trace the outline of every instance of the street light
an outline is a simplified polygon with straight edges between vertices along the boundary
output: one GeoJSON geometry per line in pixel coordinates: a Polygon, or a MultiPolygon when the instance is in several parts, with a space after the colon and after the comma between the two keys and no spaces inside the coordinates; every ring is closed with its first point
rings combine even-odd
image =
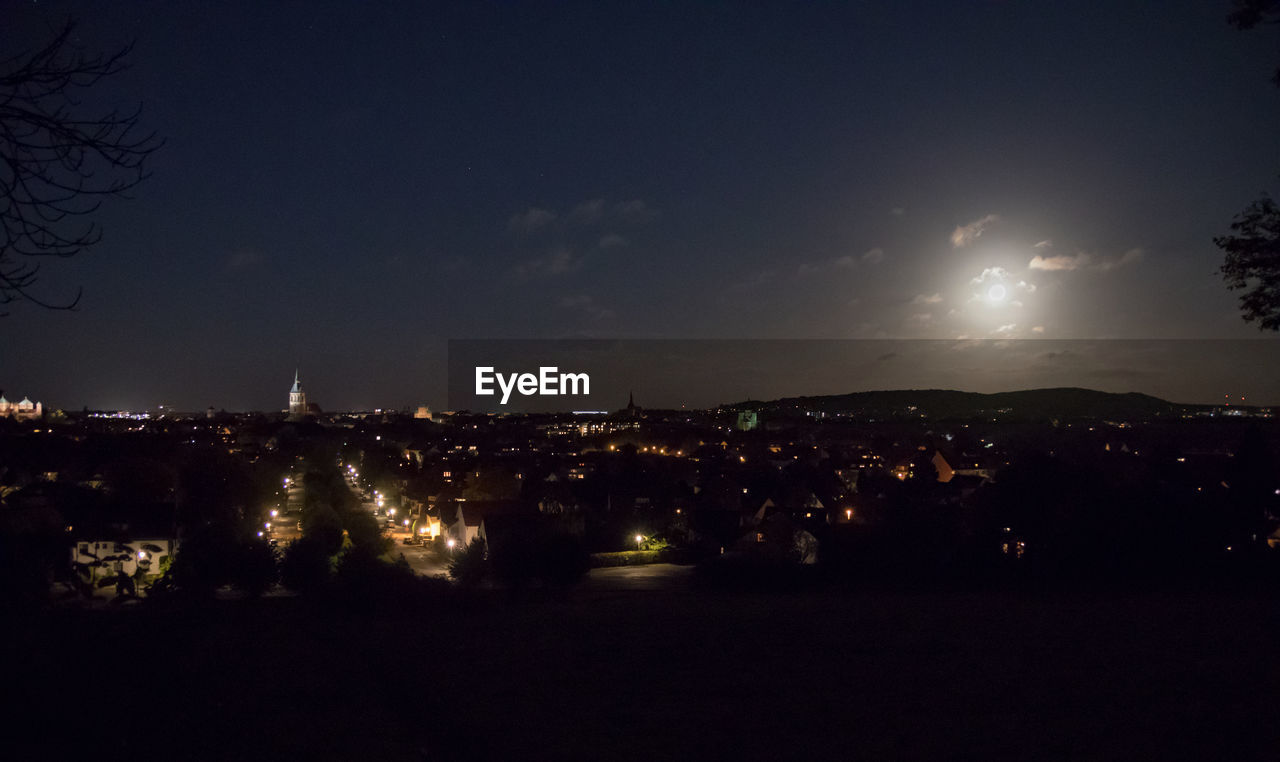
{"type": "Polygon", "coordinates": [[[450,538],[446,541],[446,545],[449,550],[452,550],[455,546],[456,543],[454,539],[450,538]]]}
{"type": "Polygon", "coordinates": [[[637,549],[640,550],[643,540],[643,536],[639,534],[635,535],[635,540],[637,545],[637,549]]]}

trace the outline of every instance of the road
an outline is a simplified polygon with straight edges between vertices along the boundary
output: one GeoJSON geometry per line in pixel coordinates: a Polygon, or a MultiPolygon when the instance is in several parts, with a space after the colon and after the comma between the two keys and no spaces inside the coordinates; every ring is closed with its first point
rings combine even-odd
{"type": "Polygon", "coordinates": [[[683,587],[689,583],[694,567],[661,563],[635,566],[596,568],[591,570],[581,585],[586,589],[596,591],[641,591],[668,590],[683,587]]]}
{"type": "Polygon", "coordinates": [[[402,540],[408,534],[403,532],[388,532],[396,544],[391,555],[402,554],[417,575],[432,577],[448,574],[447,565],[438,562],[433,554],[425,547],[420,545],[410,546],[403,545],[402,540]]]}

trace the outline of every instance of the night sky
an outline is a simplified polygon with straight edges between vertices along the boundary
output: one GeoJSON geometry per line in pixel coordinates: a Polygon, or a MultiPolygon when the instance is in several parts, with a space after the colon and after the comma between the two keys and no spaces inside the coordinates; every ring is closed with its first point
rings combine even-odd
{"type": "MultiPolygon", "coordinates": [[[[451,338],[892,338],[897,339],[1256,338],[1216,271],[1222,257],[1211,239],[1280,174],[1280,91],[1267,80],[1280,61],[1277,29],[1237,32],[1225,22],[1230,3],[948,2],[930,3],[539,3],[513,4],[151,3],[3,3],[2,58],[46,39],[72,14],[86,49],[107,51],[134,39],[133,68],[94,92],[105,103],[146,105],[143,124],[168,140],[133,200],[109,203],[99,215],[106,239],[86,256],[47,266],[38,294],[56,300],[86,289],[79,311],[64,314],[19,304],[0,323],[0,386],[12,400],[27,395],[52,407],[281,409],[296,366],[311,397],[326,409],[444,405],[445,341],[451,338]]],[[[1277,386],[1242,369],[1238,392],[1257,395],[1277,386]]]]}

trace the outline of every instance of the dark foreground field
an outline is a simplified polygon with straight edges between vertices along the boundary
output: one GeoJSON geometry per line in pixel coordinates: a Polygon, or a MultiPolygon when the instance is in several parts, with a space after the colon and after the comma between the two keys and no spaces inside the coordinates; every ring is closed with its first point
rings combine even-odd
{"type": "Polygon", "coordinates": [[[880,758],[1280,759],[1280,598],[1215,594],[844,593],[734,594],[695,590],[623,593],[582,590],[560,598],[536,595],[444,601],[417,611],[332,614],[299,600],[278,599],[178,611],[58,612],[34,623],[9,623],[6,679],[8,759],[583,759],[825,759],[880,758]]]}

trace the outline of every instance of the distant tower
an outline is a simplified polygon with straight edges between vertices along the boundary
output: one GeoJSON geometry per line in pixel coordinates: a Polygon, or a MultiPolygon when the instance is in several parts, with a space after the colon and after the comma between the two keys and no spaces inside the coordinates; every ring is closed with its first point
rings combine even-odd
{"type": "Polygon", "coordinates": [[[289,418],[293,420],[301,420],[307,415],[307,407],[306,396],[300,384],[297,370],[295,370],[295,379],[289,394],[289,418]]]}

